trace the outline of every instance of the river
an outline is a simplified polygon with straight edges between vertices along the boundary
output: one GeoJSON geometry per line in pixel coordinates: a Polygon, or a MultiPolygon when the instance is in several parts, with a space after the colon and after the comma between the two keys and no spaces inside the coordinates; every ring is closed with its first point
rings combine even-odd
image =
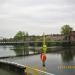
{"type": "MultiPolygon", "coordinates": [[[[47,51],[47,55],[46,53],[47,59],[45,63],[47,65],[45,67],[47,72],[52,73],[56,75],[75,75],[75,68],[74,68],[71,66],[75,66],[75,47],[50,47],[47,51]],[[66,67],[68,68],[62,68],[65,66],[70,66],[72,67],[70,68],[66,67]]],[[[24,46],[20,45],[15,46],[9,45],[3,45],[5,46],[0,46],[0,57],[11,56],[25,55],[34,54],[38,52],[39,54],[41,50],[41,48],[37,48],[39,47],[35,48],[29,47],[28,48],[24,46]]],[[[17,57],[2,59],[4,60],[14,62],[25,65],[26,67],[27,65],[35,68],[42,69],[42,62],[40,58],[40,54],[36,55],[26,56],[19,57],[17,57]]],[[[3,75],[1,73],[1,69],[0,71],[0,75],[3,75]]],[[[14,74],[12,75],[16,75],[13,73],[11,74],[10,75],[14,74]]],[[[6,74],[8,75],[10,74],[6,74]]]]}

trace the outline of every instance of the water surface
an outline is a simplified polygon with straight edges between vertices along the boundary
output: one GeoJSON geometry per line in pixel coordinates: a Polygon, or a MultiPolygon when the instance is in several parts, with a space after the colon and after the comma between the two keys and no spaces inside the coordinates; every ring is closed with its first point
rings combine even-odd
{"type": "MultiPolygon", "coordinates": [[[[52,47],[50,48],[49,48],[46,55],[47,57],[46,63],[44,64],[46,64],[45,68],[46,66],[46,71],[50,73],[52,73],[56,75],[75,75],[75,69],[63,69],[57,68],[62,65],[65,66],[75,66],[75,47],[52,47]]],[[[40,54],[36,55],[28,56],[19,57],[9,58],[3,60],[14,62],[25,65],[26,66],[27,65],[32,67],[37,68],[41,70],[42,70],[43,66],[42,67],[42,62],[40,58],[40,54]]],[[[0,46],[1,48],[0,47],[1,51],[3,48],[3,51],[8,50],[10,54],[11,56],[11,54],[14,55],[22,55],[20,54],[25,55],[30,53],[34,53],[38,52],[38,54],[40,50],[38,51],[39,48],[35,49],[35,48],[30,49],[26,47],[26,48],[22,46],[7,46],[2,48],[2,46],[0,46]]],[[[6,53],[5,51],[4,53],[6,53]]]]}

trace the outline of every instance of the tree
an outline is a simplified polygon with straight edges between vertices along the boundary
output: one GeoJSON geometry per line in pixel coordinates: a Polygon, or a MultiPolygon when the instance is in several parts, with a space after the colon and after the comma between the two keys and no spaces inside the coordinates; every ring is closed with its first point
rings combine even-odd
{"type": "Polygon", "coordinates": [[[27,31],[26,33],[23,31],[18,31],[14,37],[15,40],[21,41],[27,39],[24,37],[28,36],[28,35],[27,31]]]}
{"type": "Polygon", "coordinates": [[[29,35],[27,31],[25,34],[27,37],[29,35]]]}
{"type": "Polygon", "coordinates": [[[68,40],[69,42],[70,38],[70,34],[69,36],[70,32],[74,29],[68,25],[64,25],[63,27],[62,25],[61,31],[61,35],[62,33],[65,37],[65,40],[68,40]]]}

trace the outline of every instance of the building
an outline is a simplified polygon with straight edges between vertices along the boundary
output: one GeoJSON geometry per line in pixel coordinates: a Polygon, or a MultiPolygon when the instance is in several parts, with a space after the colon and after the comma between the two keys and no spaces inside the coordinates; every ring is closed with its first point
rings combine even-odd
{"type": "Polygon", "coordinates": [[[75,42],[75,31],[72,31],[70,34],[70,40],[71,42],[75,42]]]}
{"type": "Polygon", "coordinates": [[[58,34],[54,34],[52,35],[46,35],[46,39],[48,40],[55,41],[62,41],[64,39],[64,35],[58,34]]]}

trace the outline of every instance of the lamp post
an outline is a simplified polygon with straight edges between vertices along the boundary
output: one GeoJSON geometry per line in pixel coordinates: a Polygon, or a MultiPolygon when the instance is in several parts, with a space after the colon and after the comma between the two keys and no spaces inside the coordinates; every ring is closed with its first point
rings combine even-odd
{"type": "Polygon", "coordinates": [[[41,56],[40,55],[43,65],[43,67],[45,67],[45,63],[46,59],[47,59],[46,54],[47,47],[45,41],[45,33],[43,33],[43,45],[42,49],[41,56]]]}

